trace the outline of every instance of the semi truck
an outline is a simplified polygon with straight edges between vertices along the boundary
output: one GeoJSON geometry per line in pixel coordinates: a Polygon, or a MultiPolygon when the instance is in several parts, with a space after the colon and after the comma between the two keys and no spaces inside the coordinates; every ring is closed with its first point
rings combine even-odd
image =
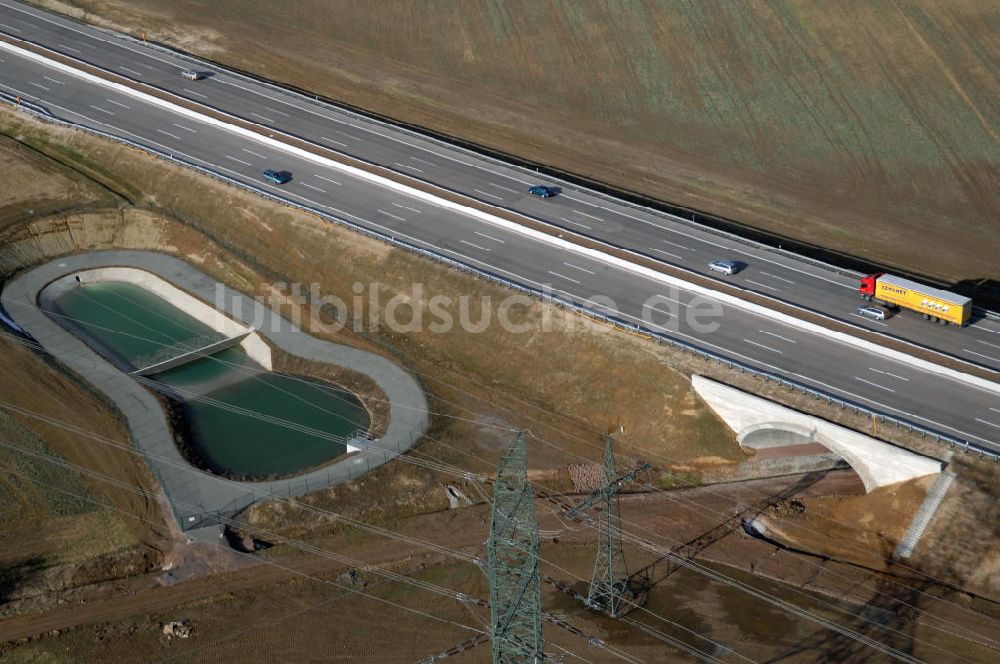
{"type": "Polygon", "coordinates": [[[908,279],[884,273],[877,273],[861,278],[859,292],[862,298],[893,309],[902,308],[921,314],[924,318],[944,325],[953,324],[961,327],[967,323],[971,315],[972,302],[970,298],[921,284],[908,279]]]}

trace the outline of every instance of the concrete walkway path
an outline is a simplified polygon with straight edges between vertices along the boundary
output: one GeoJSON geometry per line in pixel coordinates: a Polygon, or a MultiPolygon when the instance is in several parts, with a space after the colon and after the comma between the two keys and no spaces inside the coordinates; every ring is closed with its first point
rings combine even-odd
{"type": "MultiPolygon", "coordinates": [[[[4,304],[11,318],[59,361],[107,396],[124,416],[134,442],[161,483],[182,529],[187,530],[210,525],[218,514],[226,518],[267,496],[294,496],[349,481],[405,452],[421,437],[428,425],[427,402],[424,392],[415,379],[396,364],[381,356],[315,338],[268,309],[265,316],[254,316],[255,310],[263,306],[246,296],[223,285],[179,259],[152,251],[95,251],[52,260],[9,281],[3,289],[4,304]],[[192,467],[180,454],[162,407],[150,391],[97,354],[38,307],[39,293],[48,283],[67,274],[107,266],[133,267],[152,273],[212,306],[219,306],[228,315],[245,325],[257,327],[258,332],[284,351],[311,360],[338,365],[369,375],[387,396],[390,405],[388,430],[382,438],[372,443],[378,447],[291,479],[262,482],[240,482],[224,479],[192,467]]],[[[99,444],[81,438],[80,445],[99,444]]]]}

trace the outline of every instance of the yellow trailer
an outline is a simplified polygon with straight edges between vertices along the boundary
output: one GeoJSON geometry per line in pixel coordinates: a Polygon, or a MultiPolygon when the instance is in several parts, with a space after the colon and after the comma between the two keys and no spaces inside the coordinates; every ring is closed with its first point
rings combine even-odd
{"type": "Polygon", "coordinates": [[[943,324],[948,323],[962,326],[967,323],[971,315],[972,300],[969,298],[928,286],[897,276],[884,274],[866,276],[862,281],[860,292],[868,300],[874,299],[879,303],[894,307],[904,308],[921,314],[926,318],[943,324]]]}

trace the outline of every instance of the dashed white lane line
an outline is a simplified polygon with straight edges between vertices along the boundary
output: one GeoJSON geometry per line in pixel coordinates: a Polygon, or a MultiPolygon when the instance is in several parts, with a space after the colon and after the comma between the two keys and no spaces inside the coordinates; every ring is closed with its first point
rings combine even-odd
{"type": "Polygon", "coordinates": [[[994,362],[1000,363],[1000,358],[995,357],[981,353],[972,350],[967,348],[963,348],[963,351],[981,357],[985,358],[994,362]]]}
{"type": "Polygon", "coordinates": [[[564,198],[575,201],[594,208],[599,208],[600,206],[564,193],[562,196],[564,198]]]}
{"type": "Polygon", "coordinates": [[[83,52],[78,49],[74,48],[61,43],[58,43],[58,47],[59,46],[66,49],[67,50],[77,53],[81,53],[83,52]]]}
{"type": "Polygon", "coordinates": [[[168,136],[173,138],[177,140],[181,140],[180,136],[179,136],[175,134],[171,133],[159,128],[156,129],[157,132],[168,136]]]}
{"type": "Polygon", "coordinates": [[[22,31],[21,30],[15,27],[0,23],[0,27],[16,32],[20,33],[22,31]]]}
{"type": "Polygon", "coordinates": [[[583,216],[602,222],[606,221],[605,220],[599,217],[574,209],[572,211],[583,216]]]}
{"type": "Polygon", "coordinates": [[[502,201],[505,200],[500,196],[487,192],[477,189],[473,190],[477,193],[502,201]]]}
{"type": "Polygon", "coordinates": [[[516,194],[521,192],[511,188],[504,186],[491,182],[489,182],[489,185],[502,190],[512,193],[516,194]]]}
{"type": "Polygon", "coordinates": [[[781,289],[765,284],[750,279],[746,279],[746,282],[774,291],[780,292],[781,289]]]}
{"type": "Polygon", "coordinates": [[[579,285],[581,282],[556,272],[552,271],[547,272],[552,275],[566,280],[579,285]]]}
{"type": "Polygon", "coordinates": [[[783,354],[783,351],[760,343],[749,339],[744,338],[743,341],[748,343],[778,354],[783,354]]]}
{"type": "Polygon", "coordinates": [[[995,348],[1000,349],[1000,345],[992,343],[977,339],[976,341],[979,343],[995,348]]]}
{"type": "Polygon", "coordinates": [[[481,246],[465,240],[459,240],[460,242],[469,246],[486,252],[490,252],[490,249],[481,246]]]}
{"type": "Polygon", "coordinates": [[[874,387],[887,391],[891,393],[895,393],[895,390],[878,384],[867,380],[863,378],[857,377],[855,375],[854,379],[858,381],[862,382],[874,387]]]}
{"type": "Polygon", "coordinates": [[[869,366],[869,370],[876,373],[889,376],[903,381],[909,382],[909,379],[899,375],[890,372],[877,369],[869,366]]]}
{"type": "Polygon", "coordinates": [[[115,115],[115,113],[106,109],[94,105],[90,105],[90,108],[94,109],[109,115],[115,115]]]}
{"type": "Polygon", "coordinates": [[[975,420],[983,424],[984,424],[1000,429],[1000,424],[998,424],[979,418],[974,418],[975,420]]]}
{"type": "Polygon", "coordinates": [[[657,253],[665,255],[682,260],[685,258],[680,255],[665,251],[654,247],[650,247],[650,250],[657,253]]]}
{"type": "Polygon", "coordinates": [[[886,323],[878,321],[873,320],[868,318],[852,312],[850,315],[860,319],[868,323],[879,325],[885,327],[889,327],[886,323]]]}
{"type": "Polygon", "coordinates": [[[50,91],[50,88],[35,82],[29,80],[29,84],[44,90],[46,91],[50,91]]]}
{"type": "Polygon", "coordinates": [[[589,269],[578,266],[567,262],[563,262],[563,265],[592,275],[596,276],[596,272],[589,269]]]}
{"type": "Polygon", "coordinates": [[[173,127],[174,126],[192,133],[197,133],[197,130],[186,126],[175,123],[173,123],[173,127]]]}
{"type": "Polygon", "coordinates": [[[65,82],[57,80],[48,76],[43,76],[43,78],[53,83],[60,85],[65,85],[65,82]]]}
{"type": "Polygon", "coordinates": [[[994,412],[1000,413],[1000,409],[996,408],[990,407],[990,410],[994,412]]]}
{"type": "Polygon", "coordinates": [[[675,303],[682,306],[690,306],[690,305],[675,298],[667,296],[660,294],[655,294],[650,298],[655,297],[675,303]]]}
{"type": "Polygon", "coordinates": [[[759,273],[762,275],[787,283],[791,285],[795,285],[795,282],[786,278],[771,274],[767,272],[761,271],[759,273]]]}
{"type": "Polygon", "coordinates": [[[798,343],[792,339],[778,334],[773,332],[761,329],[759,332],[782,340],[791,343],[798,343]]]}
{"type": "Polygon", "coordinates": [[[487,234],[483,233],[479,231],[474,231],[475,234],[490,240],[503,244],[505,243],[505,240],[500,239],[487,234]]]}
{"type": "Polygon", "coordinates": [[[254,112],[250,112],[251,115],[270,123],[275,124],[275,120],[272,119],[268,117],[258,114],[254,112]]]}
{"type": "Polygon", "coordinates": [[[314,177],[339,186],[343,186],[342,183],[332,179],[319,175],[314,174],[314,177]]]}
{"type": "Polygon", "coordinates": [[[666,240],[661,240],[663,243],[683,249],[689,251],[694,251],[689,247],[681,244],[666,240]]]}
{"type": "Polygon", "coordinates": [[[561,217],[562,220],[566,222],[586,229],[591,231],[591,227],[585,224],[571,220],[564,217],[561,217]]]}
{"type": "Polygon", "coordinates": [[[208,99],[207,95],[198,92],[185,88],[183,88],[184,91],[195,96],[208,99]]]}
{"type": "Polygon", "coordinates": [[[109,98],[105,100],[110,103],[126,109],[131,109],[131,107],[123,103],[113,100],[109,98]]]}
{"type": "Polygon", "coordinates": [[[415,208],[397,203],[392,203],[393,206],[408,210],[421,215],[421,211],[415,208]]]}
{"type": "Polygon", "coordinates": [[[345,143],[331,138],[324,136],[319,137],[325,141],[343,147],[350,147],[345,143]]]}
{"type": "Polygon", "coordinates": [[[289,113],[265,106],[265,110],[271,112],[289,117],[291,117],[289,113]]]}
{"type": "Polygon", "coordinates": [[[121,69],[132,73],[138,76],[143,76],[142,72],[140,72],[127,66],[123,65],[119,67],[121,68],[121,69]]]}
{"type": "Polygon", "coordinates": [[[643,304],[643,309],[649,309],[650,311],[654,311],[658,314],[667,314],[668,316],[672,316],[676,315],[675,312],[657,308],[655,303],[651,304],[647,302],[643,304]]]}
{"type": "Polygon", "coordinates": [[[242,151],[263,159],[267,159],[267,157],[266,156],[248,149],[244,148],[243,147],[242,151]]]}
{"type": "Polygon", "coordinates": [[[226,158],[239,163],[243,164],[247,166],[252,166],[252,164],[243,160],[233,157],[229,155],[225,155],[226,158]]]}
{"type": "Polygon", "coordinates": [[[302,186],[312,189],[321,193],[328,193],[324,190],[320,188],[304,182],[303,181],[302,186]]]}
{"type": "Polygon", "coordinates": [[[389,217],[396,219],[400,221],[406,221],[406,219],[397,215],[391,213],[377,208],[377,212],[389,217]]]}
{"type": "MultiPolygon", "coordinates": [[[[421,157],[410,156],[410,159],[419,163],[422,163],[426,165],[435,166],[435,163],[425,159],[419,158],[421,157]]],[[[360,139],[355,138],[356,141],[360,139]]]]}
{"type": "Polygon", "coordinates": [[[394,165],[402,168],[406,168],[418,172],[422,173],[425,172],[421,169],[411,165],[398,162],[394,162],[394,165]]]}

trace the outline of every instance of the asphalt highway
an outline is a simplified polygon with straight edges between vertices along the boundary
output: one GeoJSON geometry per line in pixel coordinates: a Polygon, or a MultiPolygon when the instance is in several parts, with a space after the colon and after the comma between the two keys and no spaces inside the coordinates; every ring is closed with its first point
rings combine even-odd
{"type": "MultiPolygon", "coordinates": [[[[217,127],[175,113],[5,51],[0,51],[0,89],[46,107],[52,114],[173,154],[176,158],[203,167],[521,283],[550,290],[572,300],[875,409],[1000,452],[1000,401],[994,393],[886,358],[880,352],[863,351],[735,307],[714,303],[721,314],[715,332],[697,332],[687,314],[704,299],[684,290],[674,291],[657,281],[402,194],[217,127]],[[279,188],[260,176],[266,167],[291,171],[294,179],[279,188]]],[[[628,238],[673,254],[678,264],[697,266],[715,258],[743,259],[751,266],[736,278],[768,285],[783,292],[815,292],[853,312],[858,303],[853,280],[776,252],[741,247],[737,241],[679,224],[662,215],[615,203],[597,195],[567,188],[556,199],[536,200],[524,191],[538,181],[526,173],[266,87],[255,89],[246,79],[219,74],[197,82],[180,78],[179,71],[193,64],[106,35],[3,0],[0,4],[0,31],[36,41],[119,72],[131,69],[135,78],[202,97],[216,107],[237,106],[242,116],[283,127],[298,135],[321,132],[323,144],[387,165],[462,192],[471,187],[483,199],[538,217],[611,235],[619,246],[628,238]]],[[[1000,367],[1000,332],[990,320],[964,330],[942,328],[899,316],[886,323],[912,323],[923,344],[957,344],[992,358],[1000,367]]]]}

